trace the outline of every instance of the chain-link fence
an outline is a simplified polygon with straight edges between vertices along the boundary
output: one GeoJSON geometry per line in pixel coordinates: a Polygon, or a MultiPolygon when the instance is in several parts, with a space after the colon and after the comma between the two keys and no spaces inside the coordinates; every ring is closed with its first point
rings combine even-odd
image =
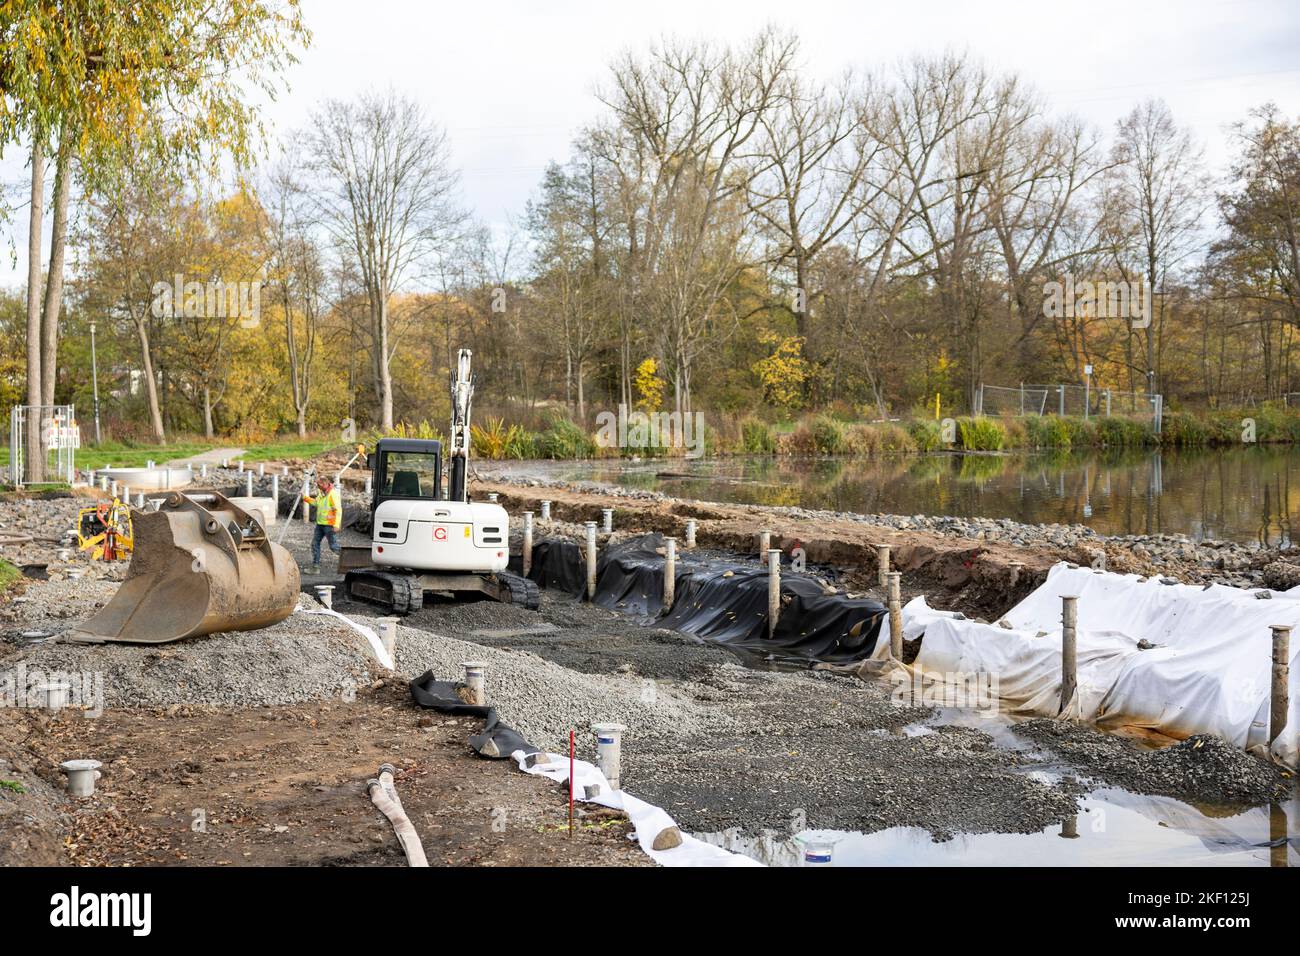
{"type": "Polygon", "coordinates": [[[1026,384],[1010,387],[981,384],[976,396],[976,414],[992,416],[1040,416],[1050,414],[1065,416],[1094,417],[1123,416],[1150,420],[1156,433],[1160,432],[1163,404],[1162,395],[1057,383],[1053,384],[1026,384]]]}

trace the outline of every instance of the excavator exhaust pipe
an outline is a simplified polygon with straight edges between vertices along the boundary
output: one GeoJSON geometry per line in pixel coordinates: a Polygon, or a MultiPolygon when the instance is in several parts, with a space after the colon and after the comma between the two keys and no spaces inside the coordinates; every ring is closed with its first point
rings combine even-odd
{"type": "Polygon", "coordinates": [[[65,639],[90,643],[110,642],[155,644],[215,633],[266,627],[288,618],[297,605],[300,588],[299,569],[287,550],[271,541],[259,520],[217,493],[187,495],[175,492],[166,496],[157,512],[133,513],[134,550],[126,578],[107,605],[79,627],[65,634],[65,639]]]}

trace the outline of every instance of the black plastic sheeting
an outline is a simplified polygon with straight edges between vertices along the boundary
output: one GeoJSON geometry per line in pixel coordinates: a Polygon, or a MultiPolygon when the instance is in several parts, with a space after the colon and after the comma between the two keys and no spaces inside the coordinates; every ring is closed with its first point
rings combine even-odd
{"type": "Polygon", "coordinates": [[[484,730],[469,737],[469,745],[478,755],[491,759],[508,759],[514,751],[521,750],[528,754],[538,753],[539,749],[530,744],[516,731],[501,723],[494,707],[468,704],[461,699],[457,691],[465,685],[455,682],[438,680],[430,669],[410,683],[412,697],[418,705],[451,715],[477,717],[484,720],[484,730]]]}
{"type": "MultiPolygon", "coordinates": [[[[662,536],[651,533],[604,548],[598,557],[596,591],[593,604],[654,621],[658,625],[738,648],[813,662],[844,664],[867,659],[874,651],[887,608],[875,600],[827,593],[824,585],[811,575],[783,569],[781,580],[782,608],[775,635],[767,637],[767,567],[732,557],[679,551],[677,556],[674,606],[665,615],[662,603],[664,561],[662,536]]],[[[586,581],[584,547],[569,540],[547,539],[535,544],[530,576],[540,586],[562,590],[578,598],[585,594],[586,581]]]]}

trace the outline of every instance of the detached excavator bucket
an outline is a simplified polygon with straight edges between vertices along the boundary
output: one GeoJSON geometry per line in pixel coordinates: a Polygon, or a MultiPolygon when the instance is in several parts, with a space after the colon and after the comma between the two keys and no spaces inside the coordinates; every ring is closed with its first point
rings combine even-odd
{"type": "Polygon", "coordinates": [[[164,499],[158,511],[133,513],[134,549],[127,576],[110,602],[89,620],[65,635],[66,639],[83,642],[161,643],[224,631],[260,629],[285,619],[295,610],[301,583],[297,565],[285,549],[270,541],[260,522],[216,492],[190,495],[173,492],[164,499]]]}

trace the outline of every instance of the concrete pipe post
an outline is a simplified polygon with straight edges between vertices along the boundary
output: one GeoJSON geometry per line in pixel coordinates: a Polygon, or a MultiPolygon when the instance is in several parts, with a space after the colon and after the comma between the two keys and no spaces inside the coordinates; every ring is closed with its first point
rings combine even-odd
{"type": "Polygon", "coordinates": [[[888,580],[887,576],[890,570],[890,545],[877,545],[875,549],[878,563],[878,585],[883,588],[887,586],[888,580]]]}
{"type": "Polygon", "coordinates": [[[521,567],[523,575],[527,577],[531,570],[531,566],[533,546],[533,511],[524,511],[523,516],[523,525],[521,559],[521,567]]]}
{"type": "Polygon", "coordinates": [[[695,548],[696,544],[696,519],[688,519],[685,524],[685,547],[689,549],[695,548]]]}
{"type": "Polygon", "coordinates": [[[100,476],[99,483],[100,481],[100,489],[104,491],[108,490],[109,477],[105,476],[100,476]]]}
{"type": "Polygon", "coordinates": [[[67,707],[70,701],[70,683],[65,681],[52,681],[37,684],[35,689],[37,693],[37,698],[43,708],[51,710],[59,710],[67,707]]]}
{"type": "Polygon", "coordinates": [[[605,507],[602,511],[602,531],[607,534],[612,533],[613,527],[613,517],[614,509],[605,507]]]}
{"type": "Polygon", "coordinates": [[[243,460],[239,460],[237,463],[237,469],[239,474],[243,474],[245,469],[243,460]]]}
{"type": "Polygon", "coordinates": [[[903,654],[903,633],[901,587],[901,573],[896,571],[887,572],[886,581],[890,622],[890,644],[891,654],[895,660],[901,662],[903,654]]]}
{"type": "Polygon", "coordinates": [[[597,576],[597,530],[595,521],[589,521],[585,523],[586,535],[586,569],[587,583],[586,592],[588,601],[594,600],[597,576]]]}
{"type": "Polygon", "coordinates": [[[130,487],[124,484],[121,488],[121,499],[129,505],[130,499],[130,487]]]}
{"type": "Polygon", "coordinates": [[[254,477],[253,473],[250,469],[246,474],[245,487],[245,496],[251,498],[254,494],[254,477]]]}
{"type": "Polygon", "coordinates": [[[676,537],[665,537],[665,556],[663,590],[663,605],[665,610],[671,610],[675,596],[676,537]]]}
{"type": "Polygon", "coordinates": [[[171,486],[171,468],[163,468],[163,486],[164,490],[170,490],[171,486]]]}
{"type": "Polygon", "coordinates": [[[279,502],[279,474],[272,474],[271,479],[271,496],[274,502],[275,511],[278,516],[279,502]]]}
{"type": "Polygon", "coordinates": [[[370,497],[373,493],[373,475],[367,475],[365,481],[365,496],[370,497]]]}
{"type": "Polygon", "coordinates": [[[488,493],[487,500],[491,503],[497,503],[498,499],[498,493],[488,493]]]}
{"type": "Polygon", "coordinates": [[[771,549],[771,531],[767,530],[759,531],[758,541],[758,545],[760,561],[766,560],[768,553],[771,549]]]}
{"type": "Polygon", "coordinates": [[[334,589],[334,585],[316,585],[315,588],[316,595],[320,603],[327,609],[332,609],[332,593],[334,589]]]}
{"type": "Polygon", "coordinates": [[[229,469],[229,458],[223,458],[221,465],[222,469],[229,469]]]}
{"type": "Polygon", "coordinates": [[[94,468],[87,471],[87,484],[92,487],[96,484],[96,477],[94,468]]]}
{"type": "Polygon", "coordinates": [[[143,493],[138,493],[136,497],[136,509],[143,510],[145,506],[145,497],[143,493]]]}
{"type": "Polygon", "coordinates": [[[258,476],[261,477],[265,475],[265,467],[264,463],[258,463],[258,476]]]}
{"type": "Polygon", "coordinates": [[[1280,736],[1288,721],[1289,703],[1289,666],[1290,626],[1272,626],[1272,651],[1269,739],[1270,745],[1280,736]]]}
{"type": "Polygon", "coordinates": [[[470,699],[468,703],[478,706],[485,706],[487,702],[485,688],[485,671],[486,663],[481,661],[469,661],[461,663],[464,670],[464,683],[470,699]]]}
{"type": "Polygon", "coordinates": [[[1062,681],[1059,712],[1065,712],[1077,689],[1077,626],[1078,596],[1062,595],[1062,681]]]}
{"type": "Polygon", "coordinates": [[[618,723],[594,723],[591,728],[597,737],[597,765],[608,781],[613,790],[617,791],[621,789],[621,734],[626,730],[626,726],[618,723]]]}
{"type": "Polygon", "coordinates": [[[117,497],[118,491],[118,484],[116,480],[111,480],[109,487],[110,493],[112,497],[117,497]]]}
{"type": "Polygon", "coordinates": [[[207,463],[201,463],[200,470],[200,478],[207,478],[207,463]]]}
{"type": "Polygon", "coordinates": [[[550,521],[551,504],[551,500],[542,500],[540,504],[540,521],[550,521]]]}
{"type": "Polygon", "coordinates": [[[781,607],[780,562],[781,551],[777,549],[768,549],[766,553],[768,570],[768,637],[772,638],[776,632],[781,607]]]}
{"type": "Polygon", "coordinates": [[[282,468],[282,476],[287,477],[290,475],[290,470],[289,466],[285,465],[282,468]]]}
{"type": "Polygon", "coordinates": [[[101,762],[93,759],[75,759],[62,762],[60,766],[67,776],[67,786],[69,794],[74,797],[89,797],[94,794],[96,782],[101,775],[101,762]]]}

